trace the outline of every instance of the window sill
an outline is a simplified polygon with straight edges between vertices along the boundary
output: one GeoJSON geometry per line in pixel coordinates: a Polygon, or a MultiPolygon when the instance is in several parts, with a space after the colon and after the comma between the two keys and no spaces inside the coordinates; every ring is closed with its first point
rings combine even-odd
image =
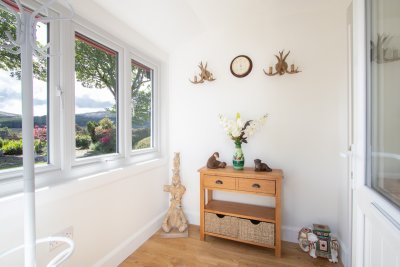
{"type": "MultiPolygon", "coordinates": [[[[66,178],[61,176],[61,172],[59,170],[54,172],[46,173],[46,176],[50,175],[53,179],[52,183],[43,183],[46,177],[37,176],[38,183],[36,183],[36,202],[38,205],[53,201],[60,199],[101,186],[117,182],[121,180],[141,174],[163,166],[167,164],[167,159],[163,158],[156,158],[146,161],[144,161],[129,165],[112,168],[92,174],[82,176],[73,178],[70,177],[66,178]],[[58,180],[53,178],[58,175],[58,180]]],[[[23,198],[22,188],[23,188],[22,178],[17,181],[10,182],[10,186],[15,187],[12,193],[8,190],[0,190],[0,203],[9,202],[21,202],[23,198]]]]}

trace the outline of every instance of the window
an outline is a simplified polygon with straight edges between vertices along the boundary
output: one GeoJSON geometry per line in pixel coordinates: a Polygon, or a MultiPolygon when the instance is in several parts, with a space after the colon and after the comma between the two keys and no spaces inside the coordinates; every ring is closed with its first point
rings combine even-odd
{"type": "Polygon", "coordinates": [[[118,103],[117,99],[118,95],[118,53],[111,49],[77,32],[75,35],[75,128],[75,154],[76,158],[81,158],[95,156],[117,152],[117,125],[118,103]]]}
{"type": "Polygon", "coordinates": [[[370,52],[367,56],[368,98],[368,132],[367,157],[368,167],[367,171],[368,177],[367,184],[372,188],[394,204],[400,207],[400,108],[398,101],[400,98],[400,78],[399,74],[400,66],[400,55],[399,51],[400,43],[400,32],[397,21],[400,19],[399,4],[395,1],[381,0],[383,1],[368,1],[367,25],[369,26],[367,44],[370,45],[370,52]]]}
{"type": "Polygon", "coordinates": [[[153,73],[154,73],[152,69],[134,60],[131,60],[131,73],[132,117],[132,150],[140,150],[153,147],[152,133],[154,128],[152,127],[153,121],[153,73]]]}
{"type": "MultiPolygon", "coordinates": [[[[32,100],[34,104],[34,144],[36,164],[43,167],[36,169],[36,184],[41,187],[60,182],[60,178],[78,178],[141,162],[147,162],[161,155],[159,150],[158,103],[157,78],[159,67],[152,59],[142,55],[125,43],[84,20],[76,16],[75,21],[51,22],[47,24],[37,23],[37,37],[39,45],[43,46],[51,39],[51,54],[56,55],[46,59],[34,58],[34,95],[32,100]]],[[[22,107],[20,74],[21,76],[20,56],[0,50],[0,195],[20,192],[20,183],[7,183],[14,180],[18,181],[22,174],[22,107]]],[[[15,35],[15,19],[11,13],[0,9],[0,44],[7,44],[6,30],[15,35]]],[[[47,10],[50,17],[64,16],[66,11],[60,6],[60,10],[47,10]]],[[[40,5],[34,1],[26,0],[30,8],[35,9],[40,5]]],[[[17,8],[12,0],[2,0],[14,8],[17,8]]]]}
{"type": "MultiPolygon", "coordinates": [[[[0,170],[13,169],[22,166],[22,120],[21,115],[22,111],[21,86],[21,62],[19,54],[13,54],[4,50],[0,50],[0,170]]],[[[34,127],[33,131],[34,137],[35,159],[36,164],[41,165],[48,163],[48,144],[49,138],[47,130],[48,126],[48,60],[40,58],[34,57],[33,62],[34,78],[33,82],[34,108],[34,127]]],[[[10,32],[14,37],[16,32],[14,15],[4,10],[0,9],[0,41],[7,44],[7,38],[5,32],[10,32]]],[[[37,23],[37,43],[42,47],[47,44],[49,37],[49,24],[37,23]]],[[[13,2],[8,3],[12,8],[17,9],[17,7],[13,2]]]]}

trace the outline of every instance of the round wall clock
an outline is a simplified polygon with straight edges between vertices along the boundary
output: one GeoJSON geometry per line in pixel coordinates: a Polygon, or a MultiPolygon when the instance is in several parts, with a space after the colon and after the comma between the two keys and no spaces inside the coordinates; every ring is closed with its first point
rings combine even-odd
{"type": "Polygon", "coordinates": [[[251,72],[252,68],[252,63],[251,59],[247,56],[243,55],[239,55],[232,60],[230,67],[231,73],[235,76],[239,78],[245,77],[246,76],[251,72]]]}

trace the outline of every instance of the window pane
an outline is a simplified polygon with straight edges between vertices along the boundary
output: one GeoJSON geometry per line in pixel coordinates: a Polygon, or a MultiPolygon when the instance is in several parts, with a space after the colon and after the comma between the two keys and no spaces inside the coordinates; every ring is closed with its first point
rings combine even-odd
{"type": "MultiPolygon", "coordinates": [[[[21,86],[21,66],[20,55],[15,55],[4,50],[0,50],[0,170],[8,169],[22,166],[22,122],[21,115],[22,111],[21,86]]],[[[48,120],[47,116],[48,104],[48,90],[47,86],[48,75],[47,71],[48,67],[47,63],[47,59],[39,59],[34,57],[33,62],[34,78],[33,82],[34,124],[33,134],[34,136],[35,162],[39,164],[48,163],[48,136],[47,132],[48,120]]],[[[5,32],[8,31],[15,37],[15,17],[10,13],[0,9],[0,39],[3,44],[8,44],[5,32]]],[[[47,43],[48,37],[48,24],[38,23],[37,28],[37,39],[39,46],[43,46],[47,43]]]]}
{"type": "Polygon", "coordinates": [[[75,141],[76,146],[75,155],[78,158],[88,157],[117,152],[117,94],[118,96],[117,79],[118,53],[111,49],[79,33],[76,33],[75,46],[75,128],[76,132],[75,141]]]}
{"type": "Polygon", "coordinates": [[[132,96],[132,149],[137,150],[149,148],[153,147],[152,132],[152,117],[153,79],[153,70],[138,62],[132,60],[132,66],[131,70],[132,78],[131,86],[132,96]]]}
{"type": "Polygon", "coordinates": [[[375,190],[400,207],[400,107],[399,103],[400,95],[400,29],[397,22],[400,21],[400,1],[383,0],[381,1],[369,1],[369,34],[370,40],[366,43],[371,44],[369,58],[369,66],[368,70],[369,76],[369,166],[368,172],[369,176],[368,184],[375,190]]]}

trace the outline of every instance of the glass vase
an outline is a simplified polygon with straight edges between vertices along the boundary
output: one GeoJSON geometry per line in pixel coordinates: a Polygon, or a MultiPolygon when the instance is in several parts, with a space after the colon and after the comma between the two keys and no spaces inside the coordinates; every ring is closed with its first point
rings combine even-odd
{"type": "Polygon", "coordinates": [[[237,170],[243,170],[244,166],[244,161],[245,163],[244,155],[241,146],[242,143],[240,142],[235,142],[235,149],[233,157],[233,168],[237,170]]]}

